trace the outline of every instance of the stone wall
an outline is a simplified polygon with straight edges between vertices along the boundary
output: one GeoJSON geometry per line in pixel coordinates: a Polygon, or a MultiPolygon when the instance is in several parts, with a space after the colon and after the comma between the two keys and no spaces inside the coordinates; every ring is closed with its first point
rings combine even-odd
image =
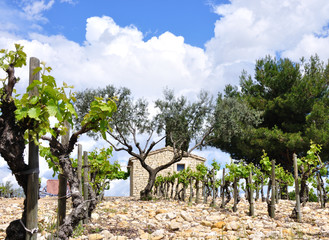
{"type": "MultiPolygon", "coordinates": [[[[144,189],[147,184],[148,180],[148,173],[141,165],[138,159],[134,158],[129,158],[130,174],[130,196],[139,197],[140,191],[144,189]]],[[[173,152],[170,147],[166,147],[152,152],[149,155],[146,160],[146,163],[150,165],[153,168],[158,167],[156,166],[162,165],[172,160],[173,152]]],[[[205,163],[205,159],[201,157],[195,155],[191,155],[191,156],[187,158],[183,158],[180,162],[174,164],[166,169],[159,172],[158,175],[166,176],[169,172],[171,174],[175,171],[177,171],[177,164],[185,164],[185,169],[189,166],[192,170],[196,170],[196,166],[201,163],[205,163]]]]}

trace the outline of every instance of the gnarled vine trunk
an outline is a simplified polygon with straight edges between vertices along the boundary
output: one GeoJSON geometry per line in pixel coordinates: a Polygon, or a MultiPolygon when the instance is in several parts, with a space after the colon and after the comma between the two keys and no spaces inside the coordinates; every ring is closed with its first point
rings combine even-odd
{"type": "Polygon", "coordinates": [[[74,228],[78,225],[80,221],[86,219],[96,207],[97,201],[96,195],[90,184],[88,186],[88,192],[89,196],[87,201],[84,200],[82,195],[79,190],[79,181],[77,169],[73,167],[69,155],[72,151],[75,143],[77,142],[77,136],[72,136],[69,143],[64,145],[60,143],[56,138],[52,137],[49,141],[50,149],[53,155],[59,159],[59,164],[62,170],[62,174],[64,175],[68,182],[71,190],[72,204],[72,210],[70,214],[64,218],[64,222],[59,228],[57,235],[58,239],[67,240],[73,233],[74,228]]]}
{"type": "MultiPolygon", "coordinates": [[[[18,183],[23,189],[25,196],[27,193],[27,176],[28,165],[24,163],[24,152],[25,146],[24,133],[26,130],[26,128],[17,125],[15,121],[15,113],[16,107],[13,101],[7,101],[1,103],[0,130],[0,153],[1,155],[7,163],[10,169],[15,175],[15,177],[18,183]]],[[[10,223],[6,230],[6,240],[25,240],[26,231],[23,227],[22,223],[26,226],[26,198],[24,201],[24,208],[21,219],[15,220],[10,223]]]]}

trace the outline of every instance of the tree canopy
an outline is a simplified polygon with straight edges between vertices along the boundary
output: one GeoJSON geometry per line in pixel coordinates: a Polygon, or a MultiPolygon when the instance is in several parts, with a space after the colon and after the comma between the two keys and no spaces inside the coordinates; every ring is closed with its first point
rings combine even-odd
{"type": "Polygon", "coordinates": [[[195,102],[190,102],[184,97],[176,98],[172,91],[166,90],[164,94],[164,98],[160,99],[155,102],[155,107],[158,111],[156,115],[150,116],[148,102],[144,99],[140,99],[134,100],[131,96],[129,90],[125,88],[117,89],[111,85],[103,89],[92,90],[88,89],[77,94],[77,108],[78,115],[77,122],[79,122],[79,118],[84,115],[88,108],[84,107],[89,105],[88,101],[90,101],[96,96],[117,96],[118,111],[113,114],[111,124],[112,129],[107,131],[108,137],[106,141],[117,151],[125,151],[139,160],[142,166],[149,174],[149,180],[147,185],[141,193],[141,197],[146,199],[150,197],[150,193],[155,181],[156,174],[160,171],[179,161],[184,157],[189,155],[196,147],[200,147],[211,130],[206,123],[206,119],[211,112],[211,98],[205,93],[201,93],[195,102]],[[154,148],[158,144],[166,138],[169,139],[173,148],[173,158],[168,162],[153,168],[145,161],[148,155],[154,148]],[[187,150],[186,148],[193,139],[196,143],[187,150]],[[141,134],[145,138],[140,140],[141,134]],[[204,127],[209,129],[204,131],[204,127]]]}
{"type": "Polygon", "coordinates": [[[219,137],[213,143],[213,145],[231,154],[234,159],[244,159],[249,162],[257,163],[264,149],[272,159],[274,159],[283,166],[290,169],[292,165],[292,155],[294,152],[302,156],[305,155],[310,146],[311,140],[323,146],[322,159],[327,159],[329,148],[329,127],[328,123],[329,111],[328,85],[329,71],[329,65],[321,62],[317,56],[313,56],[307,62],[304,58],[299,62],[294,62],[288,59],[277,59],[268,56],[257,61],[255,67],[255,74],[253,78],[244,71],[240,78],[240,87],[227,85],[226,90],[225,99],[233,98],[246,104],[251,111],[256,111],[261,112],[262,121],[259,125],[255,125],[251,128],[246,128],[244,124],[241,127],[243,133],[232,137],[229,142],[219,137]]]}

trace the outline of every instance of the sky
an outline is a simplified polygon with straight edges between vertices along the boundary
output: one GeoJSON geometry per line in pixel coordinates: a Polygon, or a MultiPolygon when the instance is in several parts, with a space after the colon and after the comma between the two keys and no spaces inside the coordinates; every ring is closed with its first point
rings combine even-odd
{"type": "MultiPolygon", "coordinates": [[[[160,97],[165,88],[174,89],[176,94],[192,98],[202,89],[208,91],[215,96],[222,91],[227,84],[238,85],[241,72],[245,70],[252,75],[255,61],[268,55],[291,59],[296,62],[302,57],[308,58],[316,53],[325,63],[329,57],[329,14],[329,2],[325,0],[284,0],[280,1],[262,0],[233,0],[229,1],[215,0],[46,0],[0,0],[0,48],[13,49],[15,43],[22,44],[29,57],[37,57],[53,68],[52,74],[59,83],[64,82],[74,86],[78,92],[87,88],[96,88],[111,84],[117,87],[124,86],[130,88],[135,98],[144,98],[151,102],[160,97]]],[[[194,152],[210,160],[215,158],[223,164],[229,161],[229,156],[215,149],[194,152]]],[[[127,195],[129,191],[129,182],[116,181],[111,187],[108,195],[127,195]]],[[[92,150],[95,146],[102,147],[106,143],[94,141],[84,136],[80,141],[85,151],[92,150]]],[[[20,92],[27,87],[27,68],[15,70],[21,80],[17,87],[20,92]]],[[[14,180],[5,162],[0,160],[0,181],[14,180]]],[[[42,183],[52,175],[45,162],[40,162],[42,183]]],[[[113,158],[120,161],[124,166],[130,156],[124,153],[115,153],[113,158]]]]}

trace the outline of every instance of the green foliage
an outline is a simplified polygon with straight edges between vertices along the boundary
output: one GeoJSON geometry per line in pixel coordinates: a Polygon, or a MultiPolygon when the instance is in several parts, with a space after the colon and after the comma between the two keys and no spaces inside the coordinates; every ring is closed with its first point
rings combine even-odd
{"type": "Polygon", "coordinates": [[[90,108],[89,112],[85,115],[81,123],[82,126],[86,125],[87,127],[91,129],[95,132],[100,132],[102,136],[105,140],[106,138],[106,132],[108,131],[112,131],[109,124],[109,117],[112,117],[113,111],[114,113],[117,109],[116,105],[114,101],[110,99],[108,100],[104,100],[103,98],[99,97],[95,97],[95,100],[90,104],[90,108]]]}
{"type": "MultiPolygon", "coordinates": [[[[309,194],[309,201],[312,202],[318,202],[318,196],[315,194],[313,189],[310,189],[309,194]]],[[[289,193],[289,199],[292,200],[296,200],[296,195],[294,190],[290,192],[289,193]]]]}
{"type": "Polygon", "coordinates": [[[183,184],[184,187],[187,187],[189,183],[189,181],[191,177],[193,174],[192,170],[189,167],[183,170],[178,173],[178,182],[183,184]]]}
{"type": "Polygon", "coordinates": [[[263,154],[261,158],[260,162],[262,169],[267,175],[268,176],[272,175],[271,174],[272,165],[270,160],[266,152],[264,151],[266,150],[263,150],[263,154]]]}
{"type": "Polygon", "coordinates": [[[0,186],[0,196],[3,197],[10,197],[12,196],[14,192],[13,185],[10,181],[6,181],[5,183],[1,183],[0,186]]]}
{"type": "Polygon", "coordinates": [[[200,92],[197,102],[189,102],[185,96],[175,97],[174,91],[168,89],[164,91],[164,99],[160,99],[155,102],[155,107],[159,109],[160,113],[156,117],[155,121],[157,122],[157,131],[159,134],[165,131],[166,141],[166,145],[173,146],[178,149],[181,149],[187,152],[191,140],[196,139],[200,140],[210,126],[206,119],[211,116],[212,110],[212,98],[205,92],[200,92]]]}
{"type": "Polygon", "coordinates": [[[4,71],[8,71],[7,70],[11,64],[13,67],[17,67],[19,68],[26,64],[26,54],[23,50],[23,46],[19,45],[20,44],[15,44],[15,51],[9,51],[5,49],[1,49],[0,51],[0,55],[1,53],[2,57],[0,57],[0,66],[4,71]]]}
{"type": "Polygon", "coordinates": [[[250,128],[242,128],[242,133],[231,138],[230,144],[226,144],[223,140],[215,142],[214,146],[221,148],[224,151],[229,152],[234,159],[244,159],[248,162],[258,163],[263,148],[271,158],[274,159],[286,169],[291,170],[292,164],[292,155],[295,151],[300,156],[305,155],[310,145],[310,140],[322,145],[323,148],[321,152],[322,159],[328,159],[329,153],[329,127],[328,123],[329,113],[328,83],[329,64],[326,65],[316,56],[311,57],[309,61],[293,62],[288,59],[281,59],[277,60],[269,56],[257,61],[255,67],[255,74],[253,78],[245,72],[242,73],[240,80],[240,88],[228,86],[226,90],[226,98],[234,98],[242,102],[252,111],[257,111],[261,113],[262,122],[259,124],[249,125],[250,128]]]}
{"type": "Polygon", "coordinates": [[[216,171],[215,174],[217,173],[218,170],[219,172],[220,168],[220,164],[221,163],[217,162],[214,158],[211,164],[213,170],[216,171]]]}
{"type": "Polygon", "coordinates": [[[53,170],[53,177],[58,174],[60,173],[60,168],[59,161],[57,157],[53,156],[49,147],[47,147],[40,145],[39,148],[39,152],[40,156],[44,158],[48,164],[48,167],[53,170]]]}
{"type": "MultiPolygon", "coordinates": [[[[148,102],[142,99],[136,101],[132,98],[130,90],[125,88],[116,89],[113,85],[109,85],[104,88],[95,90],[89,89],[76,93],[77,101],[75,105],[77,109],[78,116],[75,120],[76,126],[78,127],[86,121],[92,122],[96,124],[98,122],[84,116],[91,110],[96,113],[106,110],[111,110],[109,106],[101,106],[102,99],[107,100],[113,99],[117,107],[116,110],[111,117],[111,126],[113,127],[113,131],[106,131],[117,140],[123,142],[130,140],[131,135],[139,133],[150,133],[154,123],[149,120],[148,102]],[[100,104],[99,106],[95,106],[91,103],[95,100],[100,104]]],[[[95,132],[92,134],[88,134],[98,139],[99,136],[95,132]]],[[[102,122],[100,126],[107,126],[107,122],[102,122]]],[[[100,133],[104,135],[104,131],[100,133]]],[[[96,117],[96,114],[92,115],[96,117]]]]}
{"type": "Polygon", "coordinates": [[[251,164],[247,165],[242,162],[240,162],[237,164],[236,164],[232,162],[230,164],[226,164],[226,166],[225,166],[229,171],[229,172],[225,177],[225,181],[228,181],[233,182],[236,177],[238,179],[243,178],[248,178],[249,176],[250,171],[253,171],[254,166],[251,164]]]}
{"type": "Polygon", "coordinates": [[[112,148],[104,148],[100,149],[96,149],[88,154],[89,171],[91,177],[90,182],[93,188],[97,195],[99,195],[110,188],[110,180],[121,179],[126,179],[129,177],[129,173],[121,170],[120,164],[116,161],[111,164],[110,159],[112,156],[112,148]]]}
{"type": "Polygon", "coordinates": [[[203,164],[198,164],[196,167],[196,171],[194,177],[195,175],[196,180],[202,181],[206,175],[207,173],[207,167],[203,164]]]}
{"type": "Polygon", "coordinates": [[[309,201],[312,202],[318,202],[318,197],[315,193],[313,188],[311,188],[309,192],[309,201]]]}
{"type": "MultiPolygon", "coordinates": [[[[288,171],[283,168],[280,164],[276,164],[275,167],[275,178],[281,185],[285,185],[292,186],[294,183],[294,178],[292,174],[288,171]]],[[[265,150],[263,150],[263,154],[260,161],[261,167],[264,172],[265,176],[268,177],[271,175],[272,168],[272,164],[270,159],[265,150]]]]}
{"type": "Polygon", "coordinates": [[[310,171],[319,165],[322,164],[319,154],[321,151],[321,146],[312,142],[311,143],[310,149],[307,151],[307,155],[306,156],[296,160],[299,168],[302,167],[303,169],[303,171],[310,171]]]}
{"type": "Polygon", "coordinates": [[[78,226],[74,229],[72,236],[75,238],[75,237],[79,237],[83,235],[85,229],[83,224],[82,223],[81,221],[78,226]]]}
{"type": "Polygon", "coordinates": [[[249,108],[248,104],[237,97],[222,97],[219,93],[215,110],[215,118],[213,119],[214,131],[212,135],[213,140],[210,144],[216,147],[225,146],[231,143],[237,137],[245,137],[248,133],[251,127],[256,126],[261,122],[260,116],[262,112],[258,110],[254,110],[249,108]]]}
{"type": "MultiPolygon", "coordinates": [[[[52,68],[48,67],[43,63],[43,68],[37,68],[35,72],[41,71],[41,80],[34,80],[33,83],[28,86],[24,95],[15,95],[15,104],[17,108],[15,112],[17,122],[23,122],[28,125],[30,130],[29,133],[35,139],[37,135],[45,135],[50,132],[55,138],[58,134],[54,129],[58,130],[62,136],[67,130],[63,124],[66,119],[73,126],[72,117],[77,115],[72,104],[75,100],[74,94],[70,91],[67,97],[66,91],[72,87],[64,83],[62,87],[57,87],[54,77],[45,74],[50,72],[52,68]],[[38,96],[30,96],[28,92],[34,89],[38,90],[38,96]],[[57,121],[54,126],[51,126],[49,119],[50,117],[54,117],[57,121]]],[[[29,137],[26,133],[26,139],[29,137]]]]}

